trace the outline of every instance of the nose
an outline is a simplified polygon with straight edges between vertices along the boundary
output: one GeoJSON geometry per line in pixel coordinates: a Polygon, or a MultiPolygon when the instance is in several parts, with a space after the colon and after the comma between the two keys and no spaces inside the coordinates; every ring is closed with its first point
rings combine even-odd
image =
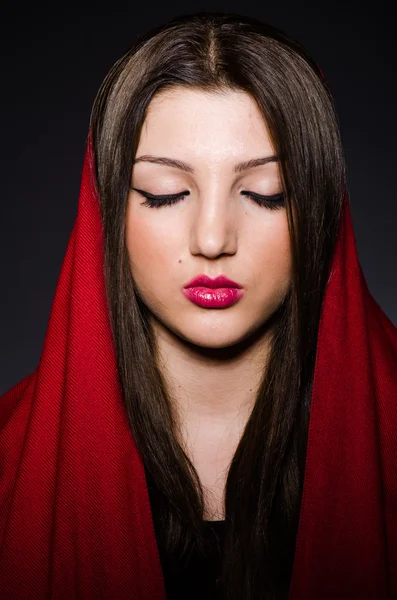
{"type": "Polygon", "coordinates": [[[215,191],[207,193],[205,197],[199,198],[195,206],[195,211],[193,211],[190,238],[190,250],[193,255],[201,255],[210,259],[214,259],[223,254],[235,254],[237,250],[238,227],[237,222],[237,207],[228,193],[215,191]]]}

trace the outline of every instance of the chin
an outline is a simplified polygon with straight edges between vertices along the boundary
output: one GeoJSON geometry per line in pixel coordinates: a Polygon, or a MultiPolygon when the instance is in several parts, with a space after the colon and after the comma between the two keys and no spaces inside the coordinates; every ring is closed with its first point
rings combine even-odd
{"type": "Polygon", "coordinates": [[[185,327],[181,326],[173,328],[168,333],[173,336],[177,336],[181,341],[185,342],[189,345],[204,349],[215,349],[237,348],[240,343],[249,338],[252,334],[252,323],[247,323],[246,328],[240,323],[236,326],[232,323],[226,324],[226,323],[214,325],[215,324],[208,324],[198,323],[196,327],[192,327],[191,321],[189,325],[185,327]]]}

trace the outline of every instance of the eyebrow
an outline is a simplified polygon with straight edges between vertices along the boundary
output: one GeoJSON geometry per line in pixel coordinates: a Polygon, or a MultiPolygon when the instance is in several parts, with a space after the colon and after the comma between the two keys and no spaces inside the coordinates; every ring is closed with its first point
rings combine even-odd
{"type": "MultiPolygon", "coordinates": [[[[177,168],[189,173],[195,173],[195,169],[190,165],[182,161],[170,158],[150,155],[142,155],[134,159],[133,164],[141,162],[148,162],[162,165],[177,168]]],[[[279,161],[279,157],[275,154],[270,156],[252,159],[236,164],[233,169],[234,173],[239,173],[257,166],[264,165],[271,162],[275,162],[279,161]]]]}

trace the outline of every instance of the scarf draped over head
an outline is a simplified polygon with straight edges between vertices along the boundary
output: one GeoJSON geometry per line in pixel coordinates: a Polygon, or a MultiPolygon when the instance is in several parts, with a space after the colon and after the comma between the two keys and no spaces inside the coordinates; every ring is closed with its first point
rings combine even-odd
{"type": "MultiPolygon", "coordinates": [[[[37,369],[0,397],[0,596],[5,600],[165,600],[166,596],[143,465],[132,436],[122,402],[108,312],[103,271],[104,248],[91,140],[88,136],[77,214],[56,288],[41,357],[37,369]]],[[[397,598],[397,330],[370,294],[358,260],[347,193],[321,312],[310,414],[303,494],[289,600],[388,600],[397,598]]]]}

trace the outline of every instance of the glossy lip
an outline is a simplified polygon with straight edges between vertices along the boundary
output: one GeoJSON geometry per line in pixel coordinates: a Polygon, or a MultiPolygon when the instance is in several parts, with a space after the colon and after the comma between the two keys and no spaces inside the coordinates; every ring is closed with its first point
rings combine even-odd
{"type": "Polygon", "coordinates": [[[196,305],[206,308],[223,308],[235,304],[244,294],[244,290],[235,288],[214,288],[216,289],[205,287],[193,287],[189,288],[186,288],[182,290],[185,296],[196,305]]]}
{"type": "Polygon", "coordinates": [[[202,287],[207,288],[236,288],[240,289],[243,287],[241,285],[229,279],[225,275],[220,275],[213,279],[203,274],[196,277],[184,286],[184,288],[202,287]]]}
{"type": "Polygon", "coordinates": [[[244,291],[241,285],[229,279],[225,275],[220,275],[216,278],[212,279],[205,275],[200,275],[187,283],[182,291],[185,296],[196,305],[206,308],[223,308],[234,304],[244,295],[244,291]]]}

